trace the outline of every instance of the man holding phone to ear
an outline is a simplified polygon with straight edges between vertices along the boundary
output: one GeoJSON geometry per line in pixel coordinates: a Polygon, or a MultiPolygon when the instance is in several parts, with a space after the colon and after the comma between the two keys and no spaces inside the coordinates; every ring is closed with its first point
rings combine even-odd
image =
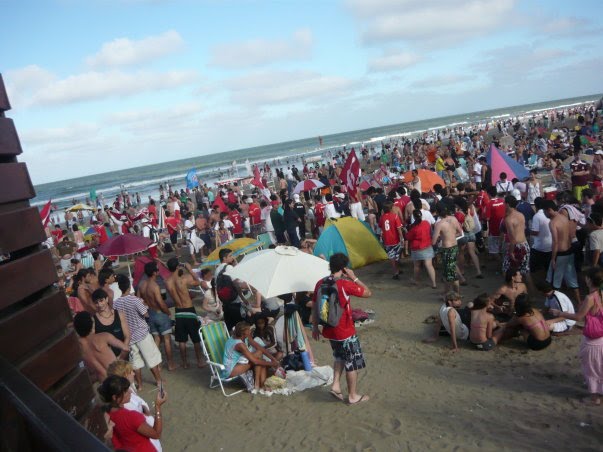
{"type": "MultiPolygon", "coordinates": [[[[322,335],[330,341],[334,359],[334,378],[330,393],[339,400],[343,401],[343,396],[340,384],[340,379],[345,368],[346,374],[346,381],[348,389],[348,403],[352,405],[370,400],[368,395],[361,395],[357,393],[357,371],[367,366],[366,365],[357,335],[352,317],[352,309],[350,305],[350,296],[365,298],[371,297],[372,293],[364,283],[351,270],[346,268],[349,262],[348,257],[340,252],[331,256],[329,263],[332,278],[337,287],[339,303],[344,310],[337,326],[323,326],[322,335]]],[[[323,280],[319,280],[316,285],[314,293],[314,301],[312,311],[312,322],[313,326],[312,335],[315,340],[319,339],[321,334],[318,322],[318,308],[323,280]]]]}

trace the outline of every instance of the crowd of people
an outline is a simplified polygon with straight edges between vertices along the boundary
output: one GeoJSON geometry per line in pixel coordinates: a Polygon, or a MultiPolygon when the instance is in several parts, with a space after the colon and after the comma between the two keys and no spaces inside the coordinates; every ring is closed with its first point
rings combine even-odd
{"type": "MultiPolygon", "coordinates": [[[[547,349],[555,335],[571,334],[582,320],[603,326],[601,302],[603,231],[601,117],[591,104],[514,121],[509,119],[481,127],[461,127],[383,143],[379,150],[364,146],[357,152],[363,170],[359,185],[350,190],[340,179],[350,150],[343,148],[327,161],[284,169],[258,168],[254,186],[239,182],[213,188],[206,185],[180,190],[160,186],[160,199],[138,209],[123,192],[112,205],[100,207],[89,217],[93,232],[84,234],[76,217],[65,215],[65,224],[48,227],[48,245],[56,257],[61,286],[67,290],[87,369],[100,382],[99,393],[108,406],[115,448],[138,442],[156,448],[162,431],[161,406],[168,399],[165,390],[158,392],[154,414],[137,395],[143,386],[142,369],[148,366],[158,387],[163,388],[161,346],[170,371],[177,369],[171,337],[178,343],[181,367],[188,368],[187,341],[192,341],[197,367],[206,365],[200,346],[199,327],[202,323],[224,320],[233,333],[226,345],[224,378],[253,371],[256,389],[281,365],[282,353],[268,329],[282,312],[282,304],[266,298],[244,281],[224,277],[236,260],[228,244],[234,239],[265,235],[272,246],[287,244],[311,253],[327,222],[348,215],[366,223],[385,248],[394,280],[400,280],[408,258],[413,264],[409,284],[420,284],[422,267],[433,290],[441,286],[442,306],[433,318],[434,334],[425,341],[435,341],[441,334],[449,334],[455,352],[465,340],[478,350],[488,350],[521,336],[530,350],[547,349]],[[96,249],[113,235],[127,232],[150,238],[144,279],[134,288],[128,275],[114,272],[117,263],[100,255],[96,249]],[[494,174],[484,155],[491,142],[531,171],[523,181],[504,173],[494,174]],[[498,289],[480,295],[462,308],[462,288],[472,279],[482,279],[485,262],[504,280],[498,289]],[[295,193],[295,185],[309,179],[320,180],[322,187],[295,193]],[[419,176],[420,168],[438,174],[443,182],[430,185],[419,176]],[[204,266],[209,253],[220,247],[218,268],[204,266]],[[161,265],[169,271],[164,293],[157,281],[161,265]],[[564,160],[569,160],[568,186],[563,179],[564,160]],[[542,186],[551,183],[553,195],[542,186]],[[167,299],[174,303],[174,313],[168,306],[167,299]]],[[[348,267],[347,256],[337,253],[329,258],[332,280],[345,314],[338,325],[319,327],[317,307],[325,282],[318,281],[314,293],[290,294],[286,301],[295,301],[315,337],[329,338],[333,350],[335,377],[330,394],[344,401],[339,379],[346,370],[348,404],[368,401],[370,397],[357,391],[357,371],[366,366],[349,308],[349,296],[367,297],[373,294],[348,267]]],[[[603,331],[584,327],[580,354],[591,403],[600,404],[603,391],[603,331]]]]}

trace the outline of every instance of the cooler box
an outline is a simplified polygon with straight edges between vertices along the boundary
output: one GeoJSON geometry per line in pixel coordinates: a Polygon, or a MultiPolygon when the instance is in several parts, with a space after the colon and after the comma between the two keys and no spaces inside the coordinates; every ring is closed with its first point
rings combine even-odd
{"type": "Polygon", "coordinates": [[[544,198],[548,200],[552,200],[555,201],[557,193],[558,193],[557,189],[558,188],[550,186],[552,187],[545,187],[543,190],[544,194],[544,198]]]}

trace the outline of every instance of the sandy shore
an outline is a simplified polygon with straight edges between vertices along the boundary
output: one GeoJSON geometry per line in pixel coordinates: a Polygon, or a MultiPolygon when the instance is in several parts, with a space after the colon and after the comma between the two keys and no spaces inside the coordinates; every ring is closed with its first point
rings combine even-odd
{"type": "MultiPolygon", "coordinates": [[[[164,428],[162,443],[165,451],[234,450],[346,450],[370,451],[393,450],[582,450],[600,450],[603,436],[603,407],[584,407],[579,401],[585,393],[577,353],[581,335],[556,338],[548,349],[540,352],[530,352],[520,340],[506,343],[491,352],[479,352],[464,344],[456,355],[449,350],[449,338],[442,338],[432,345],[420,342],[432,325],[422,323],[425,318],[438,312],[440,292],[427,287],[413,288],[403,280],[392,281],[388,262],[384,262],[360,269],[357,273],[375,293],[374,297],[367,300],[353,299],[353,306],[377,311],[377,322],[357,329],[369,365],[360,375],[360,392],[370,394],[372,400],[359,406],[347,406],[331,397],[327,388],[319,388],[288,396],[253,396],[245,392],[227,400],[218,389],[209,390],[209,370],[195,368],[165,372],[170,401],[164,406],[164,428]]],[[[483,291],[492,291],[503,280],[492,263],[485,272],[486,280],[474,280],[470,269],[467,274],[470,286],[461,288],[465,301],[483,291]]],[[[319,365],[331,364],[330,348],[327,342],[312,343],[319,365]]],[[[141,395],[150,402],[154,397],[150,374],[144,371],[146,386],[141,395]]],[[[410,274],[410,262],[404,262],[404,278],[410,274]]],[[[189,348],[189,360],[194,356],[189,348]]]]}

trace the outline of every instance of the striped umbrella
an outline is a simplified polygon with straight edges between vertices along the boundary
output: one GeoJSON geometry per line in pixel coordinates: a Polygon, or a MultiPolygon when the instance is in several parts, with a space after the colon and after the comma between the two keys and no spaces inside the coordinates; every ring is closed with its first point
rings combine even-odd
{"type": "Polygon", "coordinates": [[[311,190],[319,188],[324,187],[324,184],[318,180],[314,179],[309,179],[298,183],[295,188],[294,187],[293,193],[299,193],[303,191],[311,191],[311,190]]]}

